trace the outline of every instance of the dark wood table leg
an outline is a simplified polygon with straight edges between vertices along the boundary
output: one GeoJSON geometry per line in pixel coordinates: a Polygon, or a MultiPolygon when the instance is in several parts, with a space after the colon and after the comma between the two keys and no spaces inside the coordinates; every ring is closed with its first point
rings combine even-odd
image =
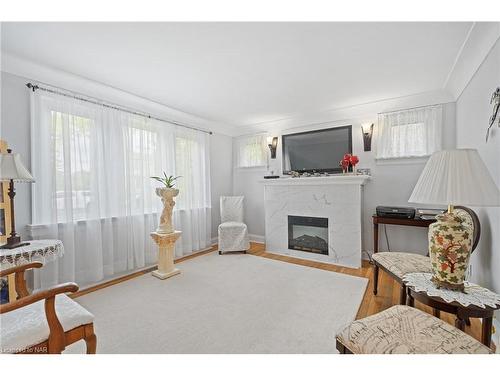
{"type": "Polygon", "coordinates": [[[379,238],[378,240],[379,234],[379,227],[378,223],[374,222],[373,225],[373,236],[374,240],[373,247],[373,253],[377,253],[378,251],[378,246],[379,238]]]}
{"type": "Polygon", "coordinates": [[[433,308],[433,315],[438,318],[440,318],[440,310],[439,310],[435,308],[433,308]]]}
{"type": "Polygon", "coordinates": [[[414,307],[414,298],[412,296],[410,291],[408,291],[407,296],[406,304],[411,307],[414,307]]]}
{"type": "Polygon", "coordinates": [[[488,318],[483,318],[482,323],[482,335],[481,339],[483,344],[490,348],[491,344],[492,326],[492,317],[486,317],[488,318]]]}
{"type": "Polygon", "coordinates": [[[465,325],[466,325],[465,321],[465,317],[462,316],[462,313],[461,315],[459,311],[456,316],[455,323],[455,327],[463,331],[465,330],[465,325]]]}
{"type": "Polygon", "coordinates": [[[375,265],[374,263],[373,274],[373,294],[377,296],[378,288],[379,268],[376,264],[375,265]]]}
{"type": "Polygon", "coordinates": [[[407,292],[406,287],[405,285],[401,285],[400,294],[400,299],[399,303],[400,305],[404,305],[406,304],[407,296],[407,292]]]}

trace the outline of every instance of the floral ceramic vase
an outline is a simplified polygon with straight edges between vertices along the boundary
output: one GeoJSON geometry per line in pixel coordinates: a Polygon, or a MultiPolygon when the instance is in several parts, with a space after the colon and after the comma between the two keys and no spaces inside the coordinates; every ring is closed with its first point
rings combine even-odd
{"type": "Polygon", "coordinates": [[[429,251],[433,275],[432,280],[436,286],[448,289],[463,291],[466,272],[469,264],[471,249],[472,249],[473,225],[468,215],[461,214],[462,210],[454,210],[450,213],[448,212],[436,217],[437,221],[429,226],[429,251]]]}

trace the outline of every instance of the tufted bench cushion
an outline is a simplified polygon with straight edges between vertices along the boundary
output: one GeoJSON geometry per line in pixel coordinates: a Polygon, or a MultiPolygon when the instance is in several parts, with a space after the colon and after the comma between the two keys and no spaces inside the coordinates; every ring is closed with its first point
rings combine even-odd
{"type": "Polygon", "coordinates": [[[371,316],[353,322],[337,335],[337,342],[341,344],[354,354],[489,354],[491,350],[467,334],[437,318],[414,308],[407,306],[397,305],[371,316]]]}
{"type": "MultiPolygon", "coordinates": [[[[21,351],[29,347],[40,343],[48,339],[49,335],[49,329],[44,308],[45,301],[42,300],[29,305],[0,315],[0,353],[12,353],[21,351]]],[[[72,299],[64,294],[56,295],[56,314],[65,332],[82,325],[88,324],[94,322],[94,316],[72,299]]]]}

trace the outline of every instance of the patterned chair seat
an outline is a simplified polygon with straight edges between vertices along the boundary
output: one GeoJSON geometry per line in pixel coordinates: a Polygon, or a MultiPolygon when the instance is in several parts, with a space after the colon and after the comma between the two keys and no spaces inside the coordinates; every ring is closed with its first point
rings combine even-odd
{"type": "Polygon", "coordinates": [[[373,254],[372,259],[388,271],[401,280],[407,273],[431,273],[432,271],[429,257],[418,254],[399,252],[382,252],[373,254]]]}
{"type": "Polygon", "coordinates": [[[341,353],[350,352],[357,354],[487,354],[493,352],[477,340],[443,321],[424,312],[408,306],[397,305],[379,313],[353,322],[337,335],[337,347],[341,353]]]}
{"type": "MultiPolygon", "coordinates": [[[[31,346],[41,343],[49,338],[50,331],[45,313],[44,299],[27,306],[2,314],[0,320],[0,353],[13,353],[21,351],[31,346]]],[[[94,319],[93,315],[68,296],[64,294],[56,295],[55,303],[56,313],[65,332],[69,331],[77,327],[88,324],[93,323],[94,319]]]]}

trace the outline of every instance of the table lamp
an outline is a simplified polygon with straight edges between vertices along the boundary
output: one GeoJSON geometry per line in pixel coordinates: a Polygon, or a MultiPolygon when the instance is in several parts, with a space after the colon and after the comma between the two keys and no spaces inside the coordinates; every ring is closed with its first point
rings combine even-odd
{"type": "Polygon", "coordinates": [[[10,198],[10,205],[11,213],[10,217],[11,225],[11,232],[10,236],[7,240],[7,244],[0,247],[4,249],[10,249],[30,244],[21,242],[21,238],[17,234],[15,228],[14,203],[15,192],[14,187],[14,181],[19,182],[34,182],[34,180],[30,173],[24,166],[21,161],[21,158],[19,154],[13,154],[11,149],[7,149],[7,154],[0,154],[0,181],[9,181],[9,188],[8,195],[10,198]]]}
{"type": "Polygon", "coordinates": [[[465,276],[469,263],[473,237],[473,227],[467,223],[465,218],[454,211],[454,205],[475,206],[500,206],[500,192],[484,163],[475,149],[457,149],[436,152],[430,157],[419,178],[409,199],[410,203],[441,205],[448,205],[448,211],[436,217],[437,221],[429,226],[429,251],[433,275],[432,280],[437,287],[463,291],[465,276]]]}

